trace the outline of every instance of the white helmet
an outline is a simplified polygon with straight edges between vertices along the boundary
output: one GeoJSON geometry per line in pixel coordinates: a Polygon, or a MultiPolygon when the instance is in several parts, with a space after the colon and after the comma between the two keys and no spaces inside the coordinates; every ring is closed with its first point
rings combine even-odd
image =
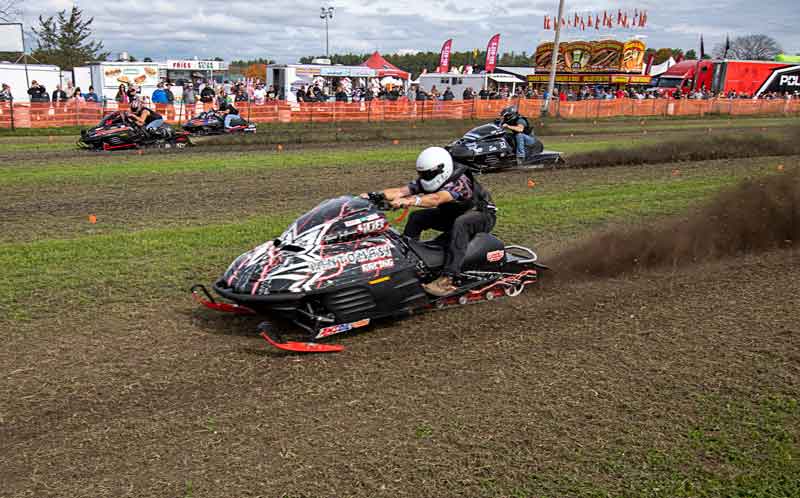
{"type": "Polygon", "coordinates": [[[453,173],[454,170],[453,161],[448,151],[440,147],[429,147],[421,152],[416,161],[416,167],[422,188],[426,192],[431,193],[436,191],[443,186],[453,173]]]}

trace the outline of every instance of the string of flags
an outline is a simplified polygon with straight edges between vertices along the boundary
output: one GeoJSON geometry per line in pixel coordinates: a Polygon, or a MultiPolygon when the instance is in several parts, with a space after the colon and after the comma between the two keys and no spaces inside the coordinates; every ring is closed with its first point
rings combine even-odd
{"type": "MultiPolygon", "coordinates": [[[[633,13],[625,12],[619,9],[616,16],[605,11],[604,10],[602,18],[597,14],[592,14],[580,15],[576,13],[571,17],[560,18],[561,29],[570,28],[576,28],[582,30],[590,29],[594,28],[596,30],[618,27],[629,28],[643,28],[647,25],[648,16],[647,12],[634,9],[633,13]]],[[[554,29],[557,21],[557,16],[544,16],[544,30],[554,29]]]]}

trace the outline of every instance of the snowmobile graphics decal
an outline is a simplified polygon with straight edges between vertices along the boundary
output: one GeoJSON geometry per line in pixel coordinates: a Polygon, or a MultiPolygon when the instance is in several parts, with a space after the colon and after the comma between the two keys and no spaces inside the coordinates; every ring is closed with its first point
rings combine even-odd
{"type": "Polygon", "coordinates": [[[387,244],[370,247],[342,253],[309,264],[309,269],[313,272],[321,272],[333,269],[341,266],[342,267],[355,264],[360,264],[379,259],[391,257],[391,247],[387,244]]]}
{"type": "Polygon", "coordinates": [[[229,268],[225,275],[228,285],[254,295],[266,295],[276,292],[306,292],[326,286],[332,278],[353,272],[360,274],[394,266],[393,254],[394,244],[384,239],[377,239],[368,235],[386,226],[386,220],[381,214],[374,213],[352,219],[343,220],[349,213],[343,210],[329,219],[313,224],[299,220],[293,224],[277,239],[261,245],[237,259],[229,268]],[[337,233],[349,233],[342,226],[367,236],[353,241],[326,243],[329,237],[336,237],[337,233]]]}
{"type": "Polygon", "coordinates": [[[363,273],[367,273],[379,271],[385,269],[394,267],[394,261],[391,257],[387,259],[382,259],[363,264],[362,263],[361,269],[363,273]]]}
{"type": "Polygon", "coordinates": [[[370,319],[366,318],[355,322],[331,326],[320,329],[319,333],[315,337],[316,340],[322,338],[339,333],[366,326],[370,323],[370,319]]]}
{"type": "Polygon", "coordinates": [[[497,262],[502,260],[505,254],[505,250],[497,250],[495,251],[487,252],[486,254],[486,258],[488,262],[497,262]]]}

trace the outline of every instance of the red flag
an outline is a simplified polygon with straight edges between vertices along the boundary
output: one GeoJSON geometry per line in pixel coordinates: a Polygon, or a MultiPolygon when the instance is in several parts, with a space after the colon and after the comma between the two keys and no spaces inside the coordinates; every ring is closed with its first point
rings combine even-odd
{"type": "Polygon", "coordinates": [[[450,56],[452,44],[452,39],[448,39],[443,45],[440,54],[440,59],[439,66],[437,72],[441,73],[445,73],[449,72],[450,64],[450,56]]]}
{"type": "Polygon", "coordinates": [[[651,67],[655,57],[655,53],[651,53],[648,58],[645,70],[643,74],[648,75],[649,75],[651,67]]]}
{"type": "Polygon", "coordinates": [[[624,27],[628,27],[628,15],[626,12],[623,17],[623,23],[622,23],[624,27]]]}
{"type": "Polygon", "coordinates": [[[585,30],[586,26],[586,25],[583,18],[582,17],[580,22],[581,30],[585,30]]]}
{"type": "Polygon", "coordinates": [[[641,27],[645,27],[647,19],[647,14],[645,10],[640,18],[640,25],[641,27]]]}
{"type": "Polygon", "coordinates": [[[595,29],[598,30],[599,30],[600,26],[600,22],[599,15],[596,15],[595,22],[595,29]]]}
{"type": "Polygon", "coordinates": [[[638,12],[635,12],[634,16],[633,17],[632,25],[635,27],[638,26],[639,23],[638,18],[638,12]]]}
{"type": "Polygon", "coordinates": [[[593,19],[592,15],[590,15],[588,16],[587,25],[590,28],[594,27],[593,26],[593,19]]]}
{"type": "Polygon", "coordinates": [[[549,16],[545,16],[544,19],[544,25],[543,29],[547,30],[548,28],[549,30],[549,16]]]}
{"type": "Polygon", "coordinates": [[[493,36],[490,40],[487,46],[486,58],[485,65],[485,69],[487,73],[492,73],[496,67],[497,57],[499,46],[500,33],[493,36]]]}
{"type": "Polygon", "coordinates": [[[574,16],[573,26],[578,26],[579,22],[579,17],[577,13],[575,13],[574,16]]]}
{"type": "Polygon", "coordinates": [[[622,24],[622,11],[618,9],[617,24],[618,25],[622,24]]]}
{"type": "Polygon", "coordinates": [[[604,28],[607,25],[608,21],[608,17],[607,12],[604,11],[603,24],[604,28]]]}

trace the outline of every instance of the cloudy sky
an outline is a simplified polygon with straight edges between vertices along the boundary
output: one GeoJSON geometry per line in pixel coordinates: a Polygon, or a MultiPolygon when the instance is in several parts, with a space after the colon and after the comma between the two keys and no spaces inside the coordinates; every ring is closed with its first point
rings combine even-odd
{"type": "MultiPolygon", "coordinates": [[[[542,30],[542,16],[556,14],[557,1],[485,0],[479,3],[450,0],[335,0],[328,2],[313,0],[269,0],[262,2],[235,0],[162,0],[146,2],[138,0],[78,0],[77,5],[88,15],[93,16],[96,35],[114,54],[124,50],[141,59],[148,56],[157,59],[221,56],[227,60],[267,57],[283,62],[295,62],[298,57],[324,53],[325,41],[324,23],[319,17],[320,5],[335,6],[334,17],[330,24],[331,53],[356,52],[438,51],[446,38],[454,38],[453,51],[484,48],[492,33],[501,33],[501,51],[532,52],[539,42],[552,37],[552,33],[542,30]]],[[[777,39],[787,53],[800,53],[800,32],[796,23],[800,16],[800,2],[796,0],[629,0],[625,3],[602,0],[567,0],[564,13],[615,12],[617,8],[648,10],[648,27],[634,30],[607,30],[623,40],[630,33],[642,35],[648,46],[663,47],[698,48],[700,33],[704,36],[707,52],[729,34],[767,33],[777,39]]],[[[22,0],[23,19],[27,26],[35,25],[38,15],[51,15],[62,9],[69,9],[74,2],[67,0],[22,0]]],[[[596,31],[567,31],[567,39],[590,38],[596,31]]]]}

